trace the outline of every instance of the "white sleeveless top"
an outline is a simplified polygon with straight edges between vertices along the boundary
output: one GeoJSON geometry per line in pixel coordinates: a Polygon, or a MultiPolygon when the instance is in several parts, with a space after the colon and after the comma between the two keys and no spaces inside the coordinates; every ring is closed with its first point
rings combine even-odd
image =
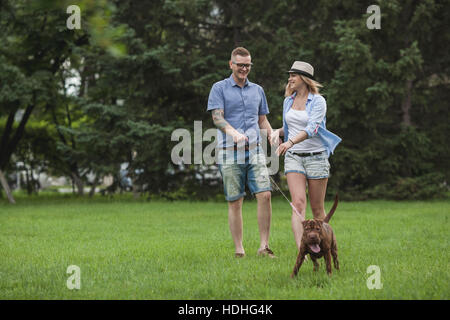
{"type": "MultiPolygon", "coordinates": [[[[286,122],[289,127],[289,134],[288,138],[292,140],[296,136],[303,130],[306,128],[308,121],[308,115],[306,110],[295,110],[291,108],[287,113],[285,117],[286,122]]],[[[300,143],[296,144],[287,151],[303,153],[308,152],[317,152],[324,151],[325,148],[318,135],[313,136],[315,137],[308,138],[300,143]]]]}

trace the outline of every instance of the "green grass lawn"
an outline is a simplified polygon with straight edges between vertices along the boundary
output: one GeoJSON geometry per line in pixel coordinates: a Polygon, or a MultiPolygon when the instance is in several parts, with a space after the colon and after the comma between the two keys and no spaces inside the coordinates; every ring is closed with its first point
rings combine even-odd
{"type": "MultiPolygon", "coordinates": [[[[244,201],[244,244],[247,255],[244,259],[236,259],[227,220],[227,204],[223,202],[189,202],[137,201],[127,198],[109,200],[105,198],[77,199],[70,197],[19,198],[17,205],[9,205],[3,199],[0,203],[0,299],[283,299],[450,299],[449,252],[449,225],[450,201],[410,202],[378,201],[356,202],[341,202],[331,222],[337,236],[341,269],[328,278],[322,258],[320,270],[315,273],[311,261],[306,262],[300,270],[298,279],[289,278],[297,255],[290,224],[290,206],[283,198],[272,199],[273,211],[271,233],[271,247],[279,258],[275,259],[258,257],[256,253],[259,243],[256,215],[256,200],[244,201]],[[81,271],[81,289],[69,290],[66,285],[69,275],[66,271],[69,265],[78,265],[81,271]],[[366,273],[369,265],[378,265],[381,271],[382,289],[369,290],[366,283],[371,274],[366,273]]],[[[326,209],[330,208],[332,202],[326,202],[326,209]]],[[[312,217],[309,209],[306,217],[312,217]]]]}

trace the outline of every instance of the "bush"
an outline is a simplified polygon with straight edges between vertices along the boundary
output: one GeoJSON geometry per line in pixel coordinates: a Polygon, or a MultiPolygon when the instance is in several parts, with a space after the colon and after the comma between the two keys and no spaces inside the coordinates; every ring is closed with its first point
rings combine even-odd
{"type": "Polygon", "coordinates": [[[375,187],[364,192],[367,198],[382,198],[396,200],[426,200],[446,197],[449,189],[447,183],[443,174],[437,173],[431,173],[417,177],[399,177],[392,183],[382,184],[375,187]]]}

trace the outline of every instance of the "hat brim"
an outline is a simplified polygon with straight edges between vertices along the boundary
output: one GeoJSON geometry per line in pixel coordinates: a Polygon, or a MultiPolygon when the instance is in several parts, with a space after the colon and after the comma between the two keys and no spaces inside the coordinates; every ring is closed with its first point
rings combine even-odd
{"type": "Polygon", "coordinates": [[[313,80],[315,80],[313,76],[309,73],[302,70],[294,69],[292,69],[287,72],[289,73],[295,73],[300,74],[309,78],[313,80]]]}

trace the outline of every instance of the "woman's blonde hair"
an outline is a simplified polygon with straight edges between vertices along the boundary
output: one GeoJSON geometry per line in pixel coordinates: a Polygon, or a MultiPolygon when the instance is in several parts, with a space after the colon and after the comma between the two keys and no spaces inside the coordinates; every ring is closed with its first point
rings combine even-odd
{"type": "MultiPolygon", "coordinates": [[[[316,81],[304,76],[300,74],[298,74],[304,82],[306,85],[309,92],[313,94],[319,94],[319,88],[324,87],[320,83],[316,81]]],[[[290,88],[289,89],[289,84],[288,82],[285,88],[285,97],[291,96],[294,92],[295,91],[290,88]]]]}

